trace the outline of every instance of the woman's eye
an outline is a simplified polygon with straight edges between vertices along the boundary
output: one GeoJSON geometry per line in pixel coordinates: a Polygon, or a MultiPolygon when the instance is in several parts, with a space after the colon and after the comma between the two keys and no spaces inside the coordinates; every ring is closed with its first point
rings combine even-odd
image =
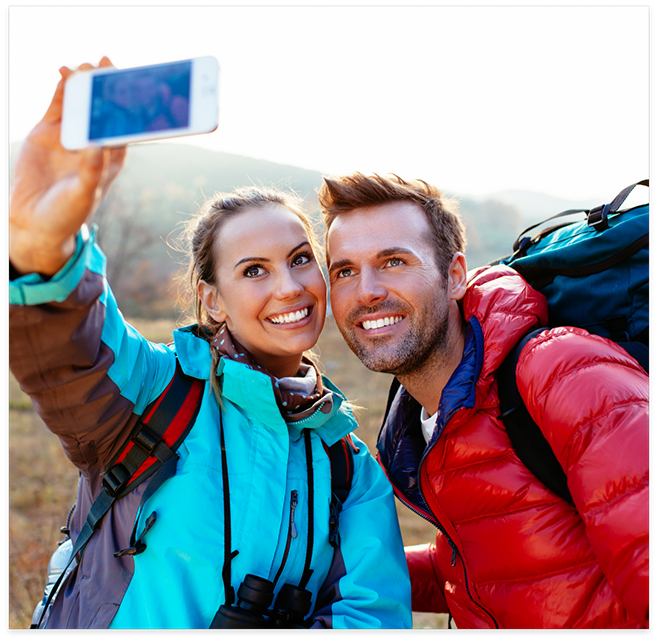
{"type": "Polygon", "coordinates": [[[307,253],[303,253],[294,257],[293,261],[292,262],[292,266],[298,266],[306,264],[311,261],[311,256],[307,253]]]}
{"type": "Polygon", "coordinates": [[[244,276],[251,278],[257,277],[262,275],[266,272],[261,266],[257,265],[253,265],[249,267],[244,271],[244,276]]]}

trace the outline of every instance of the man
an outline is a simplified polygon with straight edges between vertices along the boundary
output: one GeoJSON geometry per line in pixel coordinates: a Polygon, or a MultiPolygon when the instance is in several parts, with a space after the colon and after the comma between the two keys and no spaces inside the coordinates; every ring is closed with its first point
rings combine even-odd
{"type": "Polygon", "coordinates": [[[511,349],[529,329],[547,324],[547,301],[509,267],[482,268],[469,278],[464,255],[465,233],[454,203],[443,198],[439,190],[424,183],[358,174],[326,180],[319,194],[327,227],[326,240],[333,316],[347,344],[370,370],[393,374],[401,385],[390,405],[378,442],[378,456],[401,502],[438,527],[436,543],[406,549],[412,581],[412,606],[415,611],[450,612],[459,628],[648,628],[648,375],[622,348],[578,328],[557,328],[543,332],[523,349],[517,368],[518,387],[534,420],[539,424],[565,470],[576,508],[549,491],[517,458],[501,421],[495,372],[511,349]]]}

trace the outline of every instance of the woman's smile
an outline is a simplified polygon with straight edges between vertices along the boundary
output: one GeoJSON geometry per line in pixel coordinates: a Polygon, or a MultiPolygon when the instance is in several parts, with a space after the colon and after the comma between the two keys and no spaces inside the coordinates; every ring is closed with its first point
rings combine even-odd
{"type": "Polygon", "coordinates": [[[309,306],[295,311],[287,312],[274,316],[270,316],[267,320],[276,325],[280,325],[284,326],[295,325],[301,321],[309,318],[309,314],[312,308],[309,306]]]}

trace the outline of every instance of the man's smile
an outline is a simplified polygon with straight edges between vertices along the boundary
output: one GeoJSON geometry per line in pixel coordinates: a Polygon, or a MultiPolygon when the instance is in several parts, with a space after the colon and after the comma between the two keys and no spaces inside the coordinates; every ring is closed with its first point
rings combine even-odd
{"type": "Polygon", "coordinates": [[[358,325],[363,329],[369,331],[398,324],[400,322],[405,318],[401,315],[393,315],[378,318],[376,319],[369,319],[361,321],[358,325]]]}

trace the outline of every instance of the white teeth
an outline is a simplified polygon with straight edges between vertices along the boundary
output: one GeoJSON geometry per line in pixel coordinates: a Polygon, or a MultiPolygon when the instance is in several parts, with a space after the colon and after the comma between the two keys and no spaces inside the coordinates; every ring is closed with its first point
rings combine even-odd
{"type": "Polygon", "coordinates": [[[403,316],[396,316],[390,317],[380,318],[372,321],[368,320],[362,322],[362,326],[365,330],[369,330],[383,327],[396,324],[402,320],[403,316]]]}
{"type": "Polygon", "coordinates": [[[298,322],[299,321],[307,316],[309,312],[309,308],[304,308],[304,309],[293,312],[271,317],[268,319],[272,322],[276,324],[282,324],[298,322]]]}

